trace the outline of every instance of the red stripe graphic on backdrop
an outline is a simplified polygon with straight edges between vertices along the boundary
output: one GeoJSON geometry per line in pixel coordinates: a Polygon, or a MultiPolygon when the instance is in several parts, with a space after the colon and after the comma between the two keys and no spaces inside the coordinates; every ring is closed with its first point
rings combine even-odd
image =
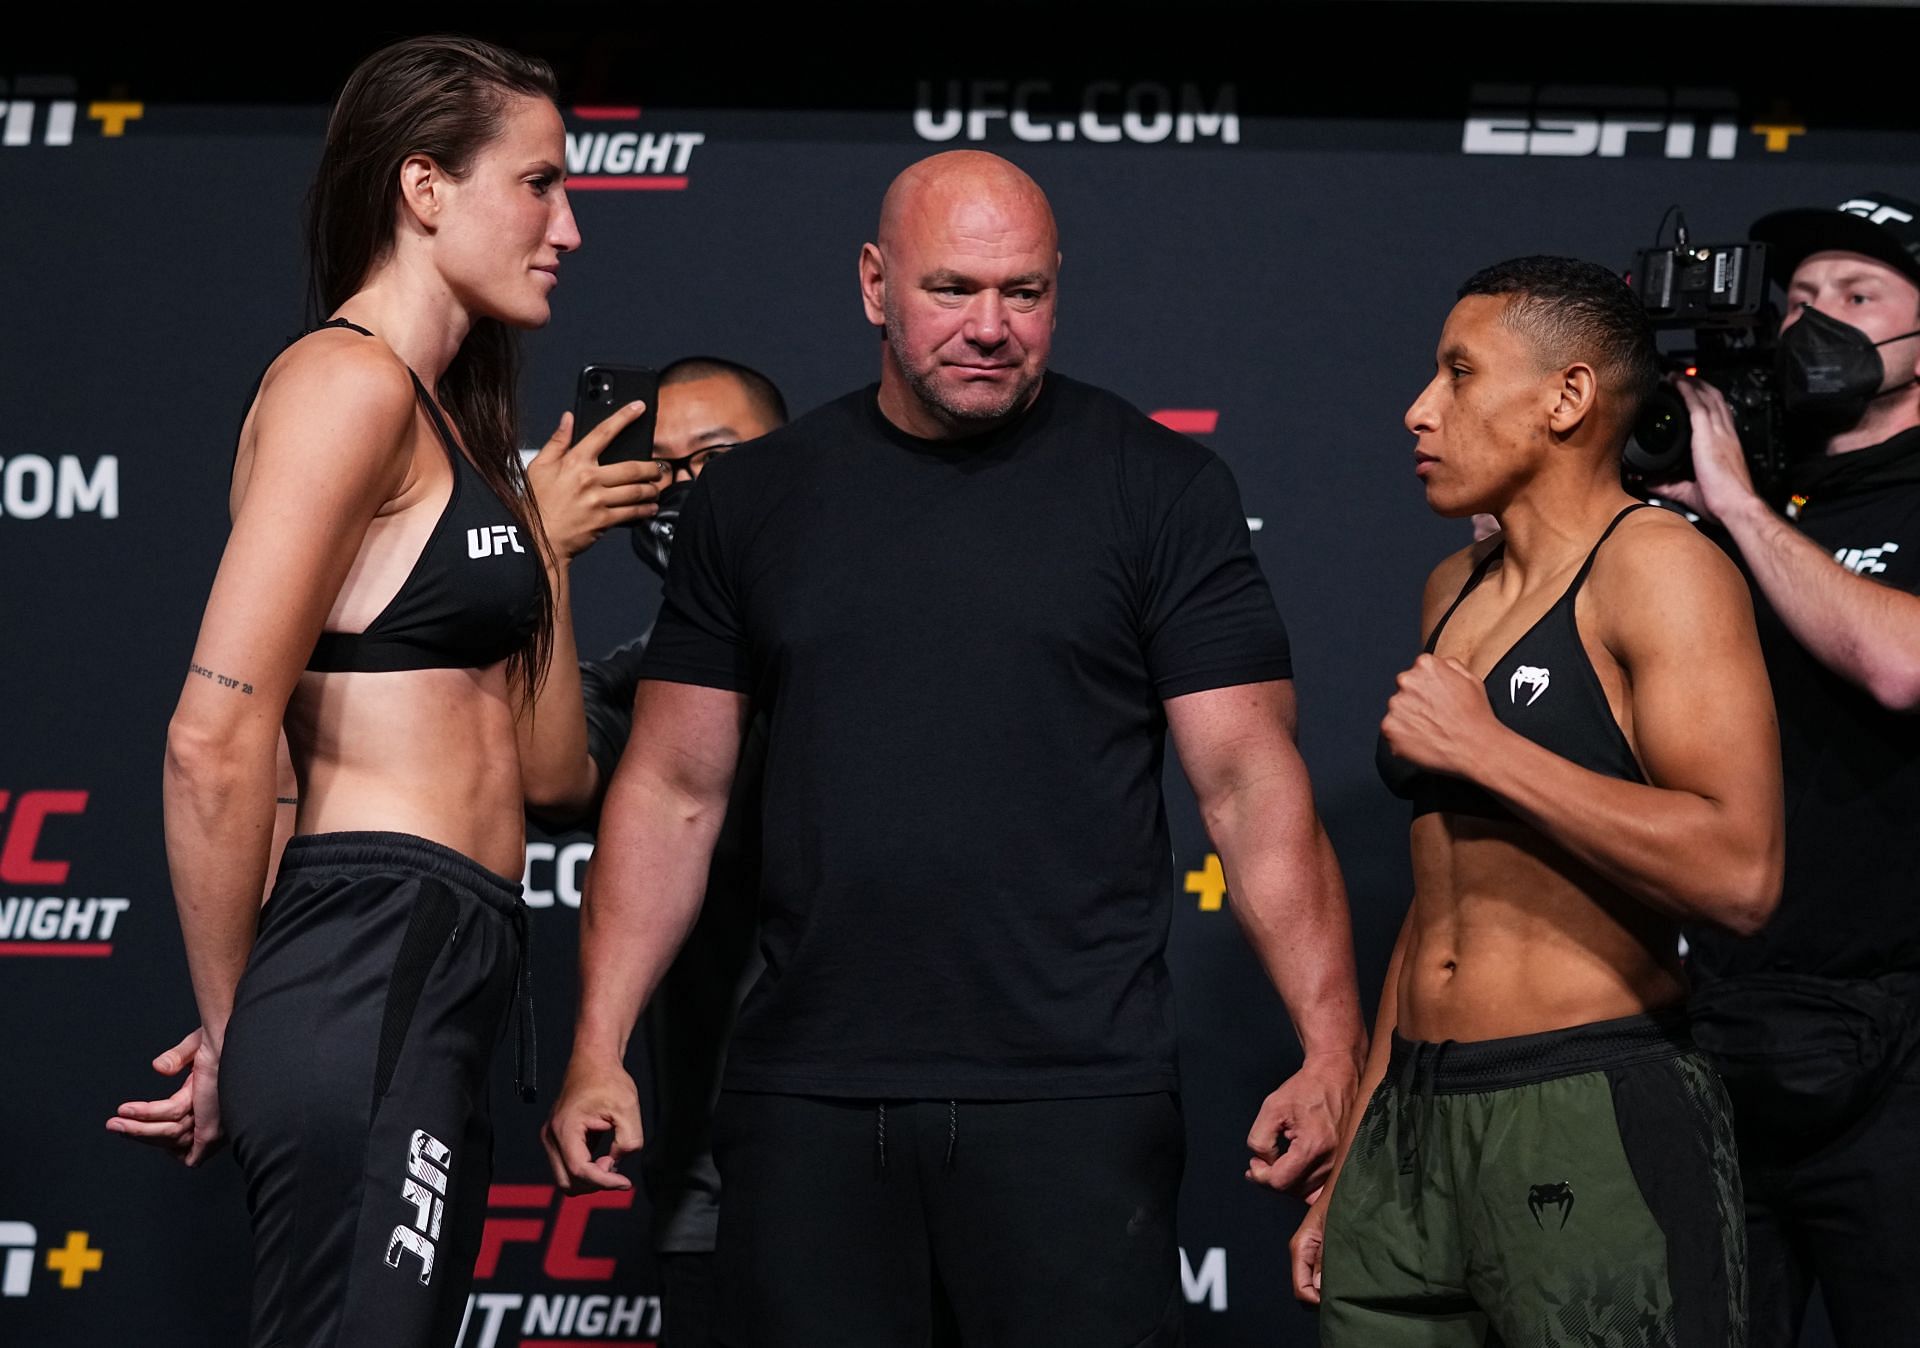
{"type": "Polygon", "coordinates": [[[1216,430],[1219,417],[1218,411],[1211,409],[1162,409],[1152,413],[1151,418],[1170,429],[1185,434],[1209,434],[1216,430]]]}
{"type": "Polygon", "coordinates": [[[0,955],[75,957],[103,957],[112,954],[112,944],[105,942],[81,943],[25,942],[0,942],[0,955]]]}
{"type": "Polygon", "coordinates": [[[611,176],[610,175],[569,177],[565,185],[568,191],[591,190],[686,190],[689,180],[686,176],[651,175],[611,176]]]}
{"type": "Polygon", "coordinates": [[[552,1198],[555,1187],[546,1185],[491,1184],[488,1191],[488,1203],[489,1207],[528,1208],[544,1207],[552,1198]]]}
{"type": "Polygon", "coordinates": [[[642,109],[638,106],[614,106],[593,105],[589,106],[577,106],[572,109],[574,115],[584,120],[637,120],[641,115],[642,109]]]}

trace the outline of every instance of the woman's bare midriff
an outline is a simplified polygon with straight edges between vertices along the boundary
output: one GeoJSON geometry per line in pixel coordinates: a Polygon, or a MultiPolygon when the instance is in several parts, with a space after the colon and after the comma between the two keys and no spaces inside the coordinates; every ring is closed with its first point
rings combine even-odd
{"type": "Polygon", "coordinates": [[[1415,893],[1398,986],[1398,1031],[1408,1039],[1474,1041],[1537,1033],[1662,1009],[1685,999],[1675,924],[1611,886],[1522,824],[1435,813],[1415,818],[1411,832],[1415,893]]]}
{"type": "Polygon", "coordinates": [[[505,665],[482,669],[435,669],[388,672],[303,673],[289,705],[285,723],[290,753],[300,784],[296,829],[298,835],[347,831],[385,831],[412,834],[450,847],[500,875],[517,880],[523,867],[522,785],[505,665]]]}

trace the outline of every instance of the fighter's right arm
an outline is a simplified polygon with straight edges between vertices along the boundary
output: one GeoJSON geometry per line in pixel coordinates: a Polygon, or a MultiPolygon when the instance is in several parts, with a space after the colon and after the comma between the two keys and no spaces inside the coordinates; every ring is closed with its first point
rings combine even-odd
{"type": "Polygon", "coordinates": [[[643,679],[635,697],[633,734],[609,785],[581,909],[580,1004],[566,1080],[542,1137],[555,1177],[568,1192],[631,1186],[613,1167],[620,1157],[638,1149],[641,1139],[637,1099],[622,1062],[634,1024],[694,923],[704,894],[709,862],[726,810],[749,711],[746,695],[696,685],[643,679]],[[607,1158],[590,1158],[588,1134],[612,1132],[614,1145],[607,1158]]]}
{"type": "Polygon", "coordinates": [[[223,1041],[234,992],[251,947],[272,845],[277,795],[276,757],[285,708],[374,516],[406,483],[414,418],[414,393],[406,368],[383,347],[360,339],[321,335],[292,348],[269,370],[251,415],[252,457],[176,708],[168,727],[162,788],[167,854],[195,996],[206,1035],[216,1053],[223,1041]]]}

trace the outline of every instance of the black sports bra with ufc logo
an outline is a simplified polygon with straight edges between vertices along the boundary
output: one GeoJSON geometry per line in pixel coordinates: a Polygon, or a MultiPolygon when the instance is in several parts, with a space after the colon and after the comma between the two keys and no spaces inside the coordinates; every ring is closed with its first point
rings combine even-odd
{"type": "MultiPolygon", "coordinates": [[[[322,632],[305,668],[318,672],[385,672],[433,668],[481,668],[502,661],[521,648],[539,620],[541,562],[533,540],[523,537],[519,522],[466,458],[432,397],[410,369],[416,394],[430,416],[454,472],[450,497],[403,585],[363,633],[322,632]]],[[[344,327],[371,337],[371,332],[340,318],[322,326],[344,327]]]]}

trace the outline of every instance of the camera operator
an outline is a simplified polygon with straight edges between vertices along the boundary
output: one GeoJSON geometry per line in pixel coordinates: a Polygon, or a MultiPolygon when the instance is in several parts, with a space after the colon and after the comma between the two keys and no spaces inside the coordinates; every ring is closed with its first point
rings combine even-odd
{"type": "MultiPolygon", "coordinates": [[[[753,938],[759,862],[758,818],[765,729],[756,723],[747,732],[733,794],[708,874],[708,895],[694,929],[663,981],[646,1021],[657,1103],[644,1156],[654,1252],[660,1268],[664,1343],[669,1348],[704,1348],[711,1342],[711,1273],[720,1185],[711,1150],[711,1116],[727,1039],[738,1003],[761,966],[753,938]]],[[[650,567],[665,576],[678,511],[705,465],[738,443],[759,438],[787,422],[786,404],[772,381],[749,367],[710,356],[678,360],[661,372],[653,456],[672,475],[660,494],[658,513],[634,526],[634,548],[650,567]]],[[[578,663],[579,694],[569,695],[561,669],[550,675],[539,709],[552,719],[535,734],[525,767],[527,797],[536,817],[554,827],[593,826],[603,794],[630,734],[634,694],[649,631],[595,661],[578,663]]],[[[595,520],[570,509],[570,498],[556,491],[541,493],[542,513],[571,512],[547,524],[556,549],[569,557],[592,543],[595,520]]],[[[565,621],[554,661],[572,666],[571,623],[565,621]]]]}
{"type": "Polygon", "coordinates": [[[1840,1344],[1909,1343],[1920,1318],[1920,1227],[1920,1059],[1914,1054],[1920,975],[1920,699],[1920,204],[1876,194],[1839,207],[1771,213],[1753,227],[1788,295],[1775,363],[1793,453],[1786,471],[1784,516],[1758,496],[1724,397],[1707,383],[1679,381],[1691,420],[1695,480],[1655,489],[1718,523],[1751,580],[1781,723],[1788,828],[1783,901],[1759,935],[1692,932],[1697,1036],[1725,1077],[1734,1101],[1747,1202],[1752,1346],[1795,1344],[1814,1284],[1821,1286],[1840,1344]]]}

